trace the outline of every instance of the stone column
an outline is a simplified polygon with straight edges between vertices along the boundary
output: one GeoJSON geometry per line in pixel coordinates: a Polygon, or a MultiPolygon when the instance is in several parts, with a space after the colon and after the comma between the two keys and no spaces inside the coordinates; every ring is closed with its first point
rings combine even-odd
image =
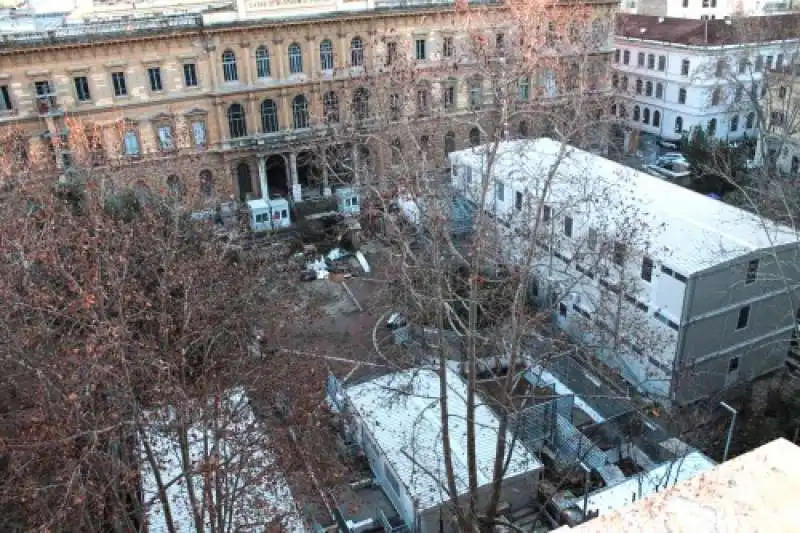
{"type": "Polygon", "coordinates": [[[327,166],[323,166],[322,170],[323,190],[323,197],[329,197],[332,195],[332,191],[329,182],[328,174],[328,170],[327,166]]]}
{"type": "Polygon", "coordinates": [[[250,42],[240,42],[241,53],[238,55],[241,57],[242,69],[242,80],[247,86],[252,85],[253,81],[252,71],[253,67],[253,56],[250,49],[250,42]]]}
{"type": "Polygon", "coordinates": [[[307,43],[306,47],[308,55],[308,64],[309,72],[307,73],[310,79],[315,79],[319,78],[320,68],[319,48],[316,42],[316,37],[312,35],[307,35],[306,40],[307,43]]]}
{"type": "Polygon", "coordinates": [[[214,113],[216,116],[218,131],[218,141],[226,143],[229,138],[229,131],[227,127],[226,114],[227,110],[221,98],[214,101],[214,113]]]}
{"type": "Polygon", "coordinates": [[[297,162],[297,157],[296,153],[292,152],[289,155],[289,169],[291,182],[291,193],[295,202],[302,202],[302,186],[298,183],[297,162]]]}
{"type": "Polygon", "coordinates": [[[260,111],[258,101],[258,96],[254,94],[250,94],[247,98],[247,117],[248,135],[253,135],[261,132],[261,128],[260,111]]]}
{"type": "MultiPolygon", "coordinates": [[[[209,66],[209,71],[211,82],[210,90],[218,90],[218,70],[221,58],[215,57],[217,48],[213,45],[211,45],[206,48],[207,59],[209,66]]],[[[202,78],[202,73],[197,73],[201,77],[199,81],[202,85],[204,84],[202,78]]]]}
{"type": "Polygon", "coordinates": [[[266,156],[258,156],[258,169],[259,179],[261,190],[261,197],[265,200],[269,200],[269,190],[267,177],[266,160],[266,156]]]}
{"type": "Polygon", "coordinates": [[[338,41],[338,45],[336,48],[334,56],[334,65],[337,70],[342,69],[348,69],[350,60],[350,43],[346,33],[342,32],[337,33],[338,41]]]}
{"type": "Polygon", "coordinates": [[[273,63],[271,66],[272,70],[271,74],[274,79],[280,80],[286,78],[286,71],[284,70],[285,50],[282,45],[284,40],[276,38],[273,42],[273,46],[270,52],[270,58],[273,63]]]}

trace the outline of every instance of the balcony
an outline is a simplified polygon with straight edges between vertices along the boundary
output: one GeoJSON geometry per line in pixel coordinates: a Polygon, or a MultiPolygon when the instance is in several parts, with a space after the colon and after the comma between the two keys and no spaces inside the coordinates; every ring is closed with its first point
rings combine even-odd
{"type": "Polygon", "coordinates": [[[37,95],[36,105],[39,116],[59,116],[63,114],[63,109],[58,104],[56,95],[52,94],[37,95]]]}

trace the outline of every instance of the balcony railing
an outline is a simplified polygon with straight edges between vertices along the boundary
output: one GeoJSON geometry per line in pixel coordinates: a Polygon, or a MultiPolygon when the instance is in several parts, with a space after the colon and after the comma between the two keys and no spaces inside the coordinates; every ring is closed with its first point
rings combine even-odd
{"type": "Polygon", "coordinates": [[[176,15],[172,16],[132,18],[74,24],[66,24],[57,28],[43,32],[21,32],[2,35],[1,42],[5,44],[35,44],[47,42],[68,41],[74,40],[83,41],[90,40],[92,36],[105,35],[126,35],[144,33],[157,33],[177,29],[200,28],[202,24],[202,17],[198,15],[176,15]]]}

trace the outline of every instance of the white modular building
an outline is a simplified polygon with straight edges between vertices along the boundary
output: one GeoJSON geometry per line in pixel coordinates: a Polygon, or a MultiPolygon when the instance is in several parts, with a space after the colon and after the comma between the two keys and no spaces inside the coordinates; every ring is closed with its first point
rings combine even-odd
{"type": "Polygon", "coordinates": [[[488,145],[450,153],[453,186],[478,205],[482,186],[487,185],[484,208],[501,232],[502,252],[509,263],[531,265],[531,294],[545,308],[552,310],[556,325],[597,350],[597,355],[645,393],[665,401],[687,404],[784,367],[800,314],[800,279],[797,232],[721,202],[549,138],[501,142],[490,174],[485,177],[488,145]]]}

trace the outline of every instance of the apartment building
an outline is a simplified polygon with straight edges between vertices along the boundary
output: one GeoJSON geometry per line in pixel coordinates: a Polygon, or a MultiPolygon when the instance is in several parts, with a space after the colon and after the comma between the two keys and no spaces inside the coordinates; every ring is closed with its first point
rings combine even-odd
{"type": "Polygon", "coordinates": [[[796,8],[796,2],[792,0],[680,0],[676,1],[662,0],[622,0],[620,6],[620,13],[677,18],[685,18],[703,20],[711,20],[742,16],[757,16],[787,13],[796,8]]]}
{"type": "Polygon", "coordinates": [[[800,15],[784,15],[738,19],[733,22],[721,20],[705,21],[634,15],[618,15],[615,39],[614,73],[612,83],[618,88],[619,102],[613,110],[633,132],[654,136],[674,143],[696,127],[711,132],[719,139],[732,141],[755,136],[759,125],[758,103],[768,87],[768,75],[786,67],[797,59],[798,33],[800,15]]]}
{"type": "MultiPolygon", "coordinates": [[[[800,174],[800,133],[798,111],[800,107],[800,63],[794,62],[786,64],[770,73],[768,86],[764,96],[759,102],[766,122],[761,129],[757,140],[756,161],[759,165],[783,175],[790,180],[795,180],[800,174]]],[[[787,181],[787,185],[791,185],[794,181],[787,181]]]]}
{"type": "MultiPolygon", "coordinates": [[[[35,148],[68,152],[68,118],[97,127],[91,143],[100,151],[132,163],[158,156],[169,162],[179,140],[195,152],[193,161],[167,177],[172,185],[178,180],[201,181],[209,198],[284,196],[300,201],[309,194],[330,194],[337,181],[356,182],[360,173],[379,170],[391,165],[390,149],[369,140],[375,128],[398,130],[396,153],[402,149],[401,124],[420,123],[418,144],[429,146],[431,164],[445,161],[445,151],[468,145],[471,135],[458,117],[493,107],[492,80],[481,76],[480,68],[454,57],[466,48],[471,33],[482,28],[500,45],[515,41],[501,2],[477,2],[465,10],[455,10],[453,1],[427,2],[388,0],[281,2],[246,0],[220,4],[176,1],[148,3],[130,12],[137,16],[120,17],[119,2],[82,3],[64,24],[43,32],[29,31],[4,34],[0,54],[0,128],[18,128],[35,148]],[[413,96],[375,94],[380,79],[388,78],[397,58],[408,58],[418,83],[413,96]],[[480,17],[469,18],[480,7],[480,17]]],[[[596,28],[601,33],[594,56],[607,64],[611,54],[610,23],[596,28]]],[[[609,21],[613,2],[591,2],[597,16],[609,21]]]]}
{"type": "MultiPolygon", "coordinates": [[[[643,392],[662,401],[687,404],[785,367],[800,313],[800,279],[797,233],[734,207],[573,147],[563,148],[560,143],[546,138],[501,142],[488,183],[492,186],[484,209],[500,222],[505,260],[520,264],[520,254],[533,253],[531,295],[542,307],[553,311],[555,324],[588,347],[643,392]],[[552,174],[554,180],[546,186],[542,177],[552,174]]],[[[453,185],[475,202],[485,172],[485,147],[451,153],[453,185]]]]}

